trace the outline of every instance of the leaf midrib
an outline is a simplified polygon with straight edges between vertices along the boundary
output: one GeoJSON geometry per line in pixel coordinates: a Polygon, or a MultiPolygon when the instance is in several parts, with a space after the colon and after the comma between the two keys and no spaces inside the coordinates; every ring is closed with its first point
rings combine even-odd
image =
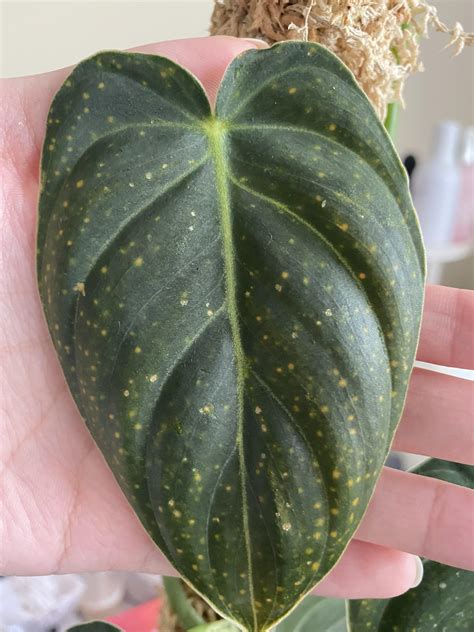
{"type": "Polygon", "coordinates": [[[226,141],[226,123],[214,116],[204,122],[204,128],[208,136],[211,158],[214,163],[216,182],[224,263],[227,310],[231,332],[237,377],[237,391],[238,405],[236,441],[238,450],[240,481],[242,500],[243,531],[246,551],[248,574],[249,594],[253,618],[253,630],[259,630],[257,613],[255,607],[251,546],[245,473],[246,472],[243,439],[244,407],[244,393],[247,370],[247,362],[242,343],[237,304],[237,292],[235,254],[232,225],[232,215],[229,192],[229,183],[230,179],[227,168],[225,140],[226,141]]]}

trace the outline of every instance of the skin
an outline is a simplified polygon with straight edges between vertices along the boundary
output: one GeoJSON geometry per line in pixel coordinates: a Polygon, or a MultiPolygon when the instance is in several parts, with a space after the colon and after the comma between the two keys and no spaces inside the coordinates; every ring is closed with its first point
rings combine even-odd
{"type": "MultiPolygon", "coordinates": [[[[66,385],[44,321],[36,285],[35,244],[39,162],[47,112],[52,98],[71,68],[32,77],[3,80],[0,119],[2,173],[0,195],[0,382],[1,386],[0,497],[2,501],[0,543],[0,575],[64,573],[118,569],[171,574],[173,570],[148,537],[126,501],[80,417],[66,385]]],[[[316,594],[352,598],[394,596],[411,588],[416,576],[416,554],[474,571],[474,492],[448,483],[385,468],[362,524],[339,564],[317,588],[316,594]]],[[[472,464],[474,452],[474,433],[469,413],[474,405],[474,383],[415,368],[411,381],[405,411],[394,444],[395,449],[472,464]]],[[[418,360],[445,365],[474,369],[474,292],[432,286],[427,288],[418,360]]],[[[151,44],[138,50],[168,56],[185,66],[202,81],[212,99],[226,66],[236,54],[259,43],[222,37],[151,44]]]]}

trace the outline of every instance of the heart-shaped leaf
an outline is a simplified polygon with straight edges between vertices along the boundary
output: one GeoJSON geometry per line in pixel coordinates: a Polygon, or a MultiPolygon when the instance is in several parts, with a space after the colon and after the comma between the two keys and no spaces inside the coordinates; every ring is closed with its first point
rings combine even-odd
{"type": "Polygon", "coordinates": [[[403,168],[383,127],[350,72],[333,54],[315,44],[288,41],[263,51],[249,51],[232,62],[221,83],[214,115],[202,87],[189,73],[164,57],[106,52],[80,63],[62,87],[51,106],[44,152],[38,240],[38,276],[47,321],[71,391],[95,439],[145,527],[180,574],[225,617],[252,631],[269,629],[334,567],[363,516],[400,416],[417,343],[423,292],[424,254],[403,168]]]}
{"type": "MultiPolygon", "coordinates": [[[[419,586],[398,597],[388,600],[355,600],[349,602],[348,615],[351,632],[391,632],[395,630],[401,632],[431,632],[435,629],[441,632],[448,632],[460,630],[470,631],[474,629],[474,606],[473,573],[431,561],[425,559],[423,580],[419,586]]],[[[474,489],[474,467],[436,459],[429,459],[412,471],[418,474],[438,479],[474,489]]]]}

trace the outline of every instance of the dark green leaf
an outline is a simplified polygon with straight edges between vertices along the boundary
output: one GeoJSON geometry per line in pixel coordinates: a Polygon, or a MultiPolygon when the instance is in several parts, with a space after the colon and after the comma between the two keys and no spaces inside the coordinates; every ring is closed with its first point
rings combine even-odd
{"type": "Polygon", "coordinates": [[[473,573],[444,565],[431,561],[424,561],[424,579],[419,586],[396,598],[389,600],[365,600],[357,602],[351,602],[349,607],[351,632],[365,632],[369,629],[373,632],[414,632],[431,632],[435,630],[439,632],[452,632],[460,630],[472,631],[474,627],[474,598],[473,573]]]}
{"type": "Polygon", "coordinates": [[[165,58],[135,54],[101,53],[78,66],[56,96],[50,112],[44,151],[38,239],[38,278],[47,321],[71,391],[93,435],[143,524],[175,567],[223,615],[251,631],[269,629],[335,565],[364,514],[401,413],[417,341],[423,293],[424,254],[403,168],[381,123],[347,68],[329,51],[312,43],[286,42],[263,51],[249,51],[232,62],[219,89],[215,116],[200,85],[189,73],[165,58]]]}
{"type": "MultiPolygon", "coordinates": [[[[474,577],[473,573],[437,563],[429,560],[424,560],[424,579],[419,586],[396,598],[389,600],[365,600],[349,602],[350,632],[365,632],[369,629],[373,632],[428,632],[450,632],[456,630],[474,630],[474,577]]],[[[474,467],[436,459],[429,459],[413,470],[414,473],[442,480],[474,489],[474,467]]]]}
{"type": "Polygon", "coordinates": [[[92,621],[87,623],[83,624],[76,625],[70,628],[69,627],[67,632],[114,632],[121,631],[121,629],[111,624],[101,621],[92,621]]]}
{"type": "Polygon", "coordinates": [[[306,596],[294,611],[282,622],[277,627],[275,632],[346,632],[346,612],[345,603],[343,600],[324,598],[313,596],[306,596]]]}
{"type": "Polygon", "coordinates": [[[469,488],[474,490],[474,466],[466,465],[433,458],[427,460],[413,470],[414,473],[448,482],[469,488]]]}

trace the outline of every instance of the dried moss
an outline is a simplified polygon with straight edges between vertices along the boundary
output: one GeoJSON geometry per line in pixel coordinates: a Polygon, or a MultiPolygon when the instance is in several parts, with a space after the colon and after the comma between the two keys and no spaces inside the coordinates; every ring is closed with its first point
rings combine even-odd
{"type": "Polygon", "coordinates": [[[323,44],[335,53],[350,67],[362,88],[373,104],[381,119],[385,119],[388,103],[399,101],[403,103],[403,87],[408,76],[423,69],[420,59],[419,39],[427,36],[430,27],[450,35],[449,45],[453,46],[455,54],[459,54],[465,45],[474,44],[474,35],[466,33],[458,22],[451,29],[440,21],[435,8],[422,0],[287,0],[216,0],[211,25],[211,34],[261,38],[271,43],[287,39],[306,39],[323,44]]]}

